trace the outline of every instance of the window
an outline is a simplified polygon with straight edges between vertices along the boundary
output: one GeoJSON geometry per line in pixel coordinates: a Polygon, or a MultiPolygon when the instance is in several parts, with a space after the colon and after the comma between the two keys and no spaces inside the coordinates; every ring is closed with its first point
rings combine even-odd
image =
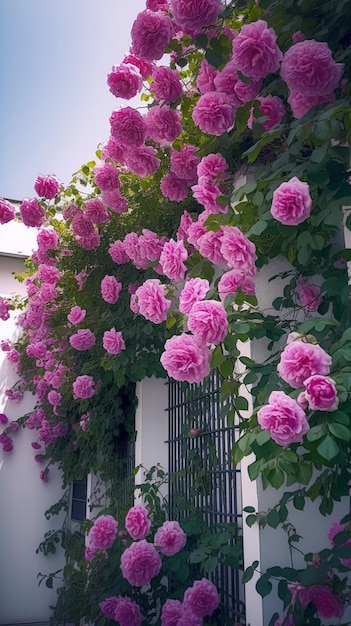
{"type": "Polygon", "coordinates": [[[73,481],[72,485],[71,494],[71,498],[70,517],[72,521],[80,522],[86,519],[87,515],[87,476],[81,480],[77,480],[73,481]]]}

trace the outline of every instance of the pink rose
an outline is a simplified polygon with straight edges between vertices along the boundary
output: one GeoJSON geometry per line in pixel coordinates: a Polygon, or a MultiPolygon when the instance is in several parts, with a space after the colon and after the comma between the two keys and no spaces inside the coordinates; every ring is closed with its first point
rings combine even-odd
{"type": "Polygon", "coordinates": [[[193,306],[196,302],[204,299],[206,295],[210,288],[208,280],[195,277],[197,278],[191,278],[187,280],[181,292],[179,299],[179,311],[184,314],[188,314],[193,306]]]}
{"type": "Polygon", "coordinates": [[[310,284],[301,277],[299,277],[295,290],[295,292],[298,296],[301,304],[304,310],[309,312],[317,310],[322,302],[320,286],[310,284]]]}
{"type": "Polygon", "coordinates": [[[339,403],[335,381],[331,378],[319,375],[312,375],[304,381],[305,391],[304,396],[308,403],[309,408],[312,410],[329,411],[327,412],[335,411],[338,407],[339,403]]]}
{"type": "Polygon", "coordinates": [[[26,226],[33,227],[40,227],[44,223],[45,217],[45,212],[43,208],[36,199],[32,199],[28,200],[24,199],[19,208],[20,215],[23,222],[26,226]]]}
{"type": "Polygon", "coordinates": [[[122,626],[140,626],[144,618],[140,611],[140,607],[128,597],[116,596],[115,596],[104,599],[106,600],[98,604],[103,615],[118,622],[122,626]]]}
{"type": "Polygon", "coordinates": [[[10,312],[9,314],[10,308],[10,303],[4,298],[0,296],[0,320],[1,318],[4,322],[5,321],[10,318],[10,312]]]}
{"type": "Polygon", "coordinates": [[[185,32],[192,32],[197,29],[202,29],[212,25],[216,22],[217,17],[223,12],[224,8],[220,1],[221,0],[192,0],[190,3],[189,0],[170,0],[171,9],[174,20],[181,28],[185,32]]]}
{"type": "Polygon", "coordinates": [[[288,86],[290,91],[294,92],[298,92],[305,96],[319,96],[323,94],[329,94],[333,92],[339,84],[344,68],[344,64],[335,62],[332,57],[331,50],[326,42],[319,42],[312,39],[299,42],[295,44],[285,53],[281,69],[281,76],[288,86]]]}
{"type": "Polygon", "coordinates": [[[139,243],[140,254],[150,261],[158,261],[160,257],[165,242],[164,238],[159,239],[156,233],[147,229],[142,229],[142,233],[139,237],[138,243],[139,243]]]}
{"type": "Polygon", "coordinates": [[[93,223],[89,220],[81,213],[75,215],[72,221],[71,225],[74,235],[78,237],[88,237],[94,234],[94,227],[93,223]]]}
{"type": "Polygon", "coordinates": [[[84,203],[85,209],[84,218],[93,224],[97,224],[109,222],[111,218],[110,214],[107,209],[103,201],[100,198],[97,197],[86,200],[84,203]]]}
{"type": "Polygon", "coordinates": [[[187,537],[177,521],[165,521],[161,527],[156,532],[154,539],[154,545],[160,549],[161,553],[167,556],[172,556],[180,551],[186,544],[187,537]]]}
{"type": "Polygon", "coordinates": [[[136,290],[135,294],[139,310],[139,313],[147,319],[157,324],[167,320],[167,312],[171,304],[171,301],[165,297],[166,286],[157,279],[148,279],[136,290]]]}
{"type": "Polygon", "coordinates": [[[115,212],[120,214],[128,211],[128,202],[126,198],[122,195],[118,189],[114,189],[110,191],[106,191],[102,192],[102,199],[105,205],[110,209],[115,212]]]}
{"type": "Polygon", "coordinates": [[[125,237],[123,242],[125,251],[129,258],[133,263],[137,269],[146,269],[149,264],[148,259],[142,255],[139,243],[139,238],[138,234],[134,232],[129,232],[125,237]]]}
{"type": "Polygon", "coordinates": [[[173,34],[173,27],[172,20],[166,15],[160,12],[154,12],[147,9],[137,15],[137,17],[133,24],[131,31],[132,43],[132,50],[135,55],[149,61],[152,61],[161,59],[167,46],[171,39],[173,34]]]}
{"type": "Polygon", "coordinates": [[[58,235],[54,229],[50,228],[41,230],[38,234],[37,237],[38,246],[43,250],[56,249],[58,244],[59,239],[58,235]]]}
{"type": "Polygon", "coordinates": [[[167,599],[162,608],[161,615],[161,626],[202,626],[203,622],[202,618],[194,614],[189,607],[183,605],[179,600],[167,599]]]}
{"type": "Polygon", "coordinates": [[[210,372],[209,360],[211,353],[205,344],[199,343],[197,339],[191,335],[183,333],[178,336],[176,335],[166,341],[165,346],[165,350],[160,358],[161,363],[167,372],[169,376],[179,381],[184,381],[192,383],[197,382],[201,382],[210,372]]]}
{"type": "Polygon", "coordinates": [[[177,240],[184,239],[182,240],[186,240],[188,239],[188,235],[189,229],[193,222],[191,215],[186,211],[185,210],[181,216],[179,225],[177,233],[177,240]]]}
{"type": "Polygon", "coordinates": [[[105,550],[111,547],[116,539],[118,523],[111,515],[102,515],[95,520],[93,525],[88,534],[89,546],[93,549],[105,550]]]}
{"type": "Polygon", "coordinates": [[[103,191],[111,191],[115,189],[119,189],[120,187],[119,170],[114,164],[109,162],[106,162],[101,165],[94,167],[94,181],[99,188],[103,191]]]}
{"type": "Polygon", "coordinates": [[[109,617],[107,618],[115,619],[115,610],[117,606],[118,602],[118,598],[117,596],[113,596],[113,597],[106,598],[105,600],[99,603],[99,607],[104,616],[109,617]]]}
{"type": "Polygon", "coordinates": [[[188,195],[189,191],[189,187],[187,181],[179,177],[172,172],[168,172],[163,177],[160,182],[160,188],[162,195],[172,201],[180,202],[186,199],[188,195]]]}
{"type": "Polygon", "coordinates": [[[62,395],[55,390],[51,390],[48,394],[47,398],[49,403],[53,406],[57,406],[61,403],[62,399],[62,395]]]}
{"type": "Polygon", "coordinates": [[[89,329],[80,329],[69,338],[70,345],[75,349],[81,351],[87,350],[91,348],[95,345],[96,339],[94,333],[89,329]]]}
{"type": "Polygon", "coordinates": [[[228,164],[224,157],[219,153],[212,153],[214,154],[209,154],[202,158],[200,162],[197,167],[197,174],[199,179],[203,177],[210,181],[215,182],[218,177],[222,177],[222,175],[226,170],[228,168],[228,164]]]}
{"type": "Polygon", "coordinates": [[[147,131],[148,137],[161,145],[165,145],[174,141],[182,131],[181,114],[177,109],[173,109],[167,106],[154,105],[149,111],[146,116],[145,120],[147,127],[147,131]]]}
{"type": "Polygon", "coordinates": [[[118,301],[122,287],[122,285],[114,276],[106,275],[101,282],[101,294],[104,301],[111,304],[115,304],[118,301]]]}
{"type": "Polygon", "coordinates": [[[118,110],[113,111],[110,117],[111,133],[116,142],[129,148],[143,145],[146,134],[146,126],[144,118],[137,110],[130,107],[125,107],[118,110]]]}
{"type": "Polygon", "coordinates": [[[217,73],[217,75],[214,79],[215,90],[225,93],[233,99],[233,104],[237,107],[239,107],[246,103],[251,101],[257,97],[262,85],[262,80],[251,80],[247,83],[245,83],[239,78],[237,65],[235,61],[231,60],[225,66],[222,71],[217,73]]]}
{"type": "Polygon", "coordinates": [[[255,262],[257,258],[255,244],[248,239],[240,230],[238,227],[228,226],[222,226],[221,248],[221,252],[230,267],[244,271],[255,276],[256,272],[255,262]]]}
{"type": "Polygon", "coordinates": [[[53,176],[38,176],[35,182],[34,187],[36,193],[41,197],[50,200],[56,197],[59,191],[60,185],[59,181],[53,176]]]}
{"type": "Polygon", "coordinates": [[[305,380],[316,374],[324,376],[329,373],[332,361],[330,356],[318,345],[306,342],[298,339],[287,344],[281,355],[280,362],[276,368],[280,377],[294,388],[298,388],[302,386],[305,380]]]}
{"type": "Polygon", "coordinates": [[[118,264],[122,264],[126,263],[130,260],[124,249],[124,245],[122,241],[118,240],[109,245],[108,252],[113,261],[118,264]]]}
{"type": "Polygon", "coordinates": [[[148,512],[144,505],[138,504],[129,509],[125,519],[125,525],[126,529],[131,537],[135,540],[140,539],[144,539],[149,533],[151,526],[151,522],[148,517],[148,512]]]}
{"type": "Polygon", "coordinates": [[[154,11],[166,11],[166,13],[169,9],[169,1],[167,0],[146,0],[146,8],[151,10],[154,11]]]}
{"type": "Polygon", "coordinates": [[[204,578],[200,580],[196,580],[193,585],[185,591],[183,601],[184,605],[189,607],[194,614],[200,617],[204,617],[213,613],[219,607],[219,599],[218,592],[214,584],[210,581],[204,578]]]}
{"type": "Polygon", "coordinates": [[[164,244],[160,257],[160,265],[165,276],[172,280],[179,280],[183,278],[187,269],[184,263],[188,257],[188,253],[182,240],[177,242],[171,239],[164,244]]]}
{"type": "Polygon", "coordinates": [[[219,296],[222,301],[227,297],[231,295],[235,295],[239,289],[244,293],[250,295],[255,295],[255,284],[253,278],[245,272],[238,269],[234,269],[230,271],[223,274],[218,284],[218,290],[219,296]]]}
{"type": "Polygon", "coordinates": [[[15,208],[10,202],[3,198],[0,198],[0,223],[3,224],[7,223],[15,218],[15,208]]]}
{"type": "Polygon", "coordinates": [[[276,42],[277,38],[273,28],[269,28],[267,23],[263,20],[259,20],[250,24],[244,24],[238,36],[233,39],[233,54],[232,59],[236,64],[238,70],[248,77],[257,80],[264,78],[269,74],[278,70],[283,55],[276,42]]]}
{"type": "Polygon", "coordinates": [[[268,404],[259,409],[257,416],[258,422],[262,429],[268,431],[275,442],[281,446],[288,446],[292,444],[301,442],[304,434],[309,430],[309,425],[305,414],[303,410],[296,401],[281,391],[273,391],[269,397],[268,404]]]}
{"type": "Polygon", "coordinates": [[[84,319],[86,315],[86,310],[81,309],[79,306],[73,306],[70,312],[67,316],[68,320],[73,324],[77,324],[84,320],[84,319]]]}
{"type": "MultiPolygon", "coordinates": [[[[269,96],[257,98],[260,103],[259,108],[259,114],[268,119],[262,122],[262,125],[266,131],[281,123],[285,113],[285,107],[282,100],[277,96],[267,95],[269,96]]],[[[248,123],[248,127],[252,128],[253,121],[253,117],[250,116],[248,123]]]]}
{"type": "Polygon", "coordinates": [[[161,161],[157,156],[157,150],[152,146],[143,145],[138,147],[127,150],[125,156],[126,164],[130,171],[142,177],[155,173],[158,169],[161,161]]]}
{"type": "Polygon", "coordinates": [[[231,98],[224,93],[213,91],[204,94],[200,97],[193,110],[192,117],[195,124],[205,133],[212,135],[219,136],[230,130],[235,121],[236,109],[231,98]]]}
{"type": "Polygon", "coordinates": [[[200,66],[200,71],[197,78],[196,84],[197,88],[201,94],[203,94],[211,91],[212,92],[216,90],[214,82],[215,77],[217,76],[218,72],[206,59],[203,59],[200,66]]]}
{"type": "MultiPolygon", "coordinates": [[[[101,157],[103,161],[110,159],[122,165],[126,164],[125,163],[125,145],[123,145],[111,135],[107,141],[102,146],[102,153],[101,157]]],[[[120,121],[121,124],[121,118],[120,121]]]]}
{"type": "Polygon", "coordinates": [[[263,20],[260,20],[243,26],[238,36],[233,39],[233,54],[232,59],[236,63],[237,67],[245,76],[258,80],[265,77],[270,73],[277,71],[283,56],[276,42],[276,35],[273,29],[268,27],[267,23],[263,20]]]}
{"type": "Polygon", "coordinates": [[[122,332],[120,331],[117,332],[114,327],[109,330],[104,332],[103,339],[103,346],[106,351],[110,354],[114,354],[115,355],[119,354],[123,350],[125,350],[125,343],[123,339],[122,332]]]}
{"type": "Polygon", "coordinates": [[[187,324],[190,331],[201,341],[210,344],[218,344],[225,339],[228,329],[228,322],[226,312],[222,303],[213,300],[196,301],[190,310],[187,324]]]}
{"type": "Polygon", "coordinates": [[[142,87],[142,77],[138,69],[135,65],[127,64],[122,64],[118,66],[113,66],[111,72],[108,74],[107,81],[110,91],[115,97],[128,100],[136,96],[142,87]]]}
{"type": "Polygon", "coordinates": [[[320,617],[325,618],[330,618],[334,617],[341,618],[344,613],[344,608],[341,604],[338,599],[330,590],[330,589],[322,585],[311,585],[310,589],[312,597],[312,602],[317,610],[320,617]]]}
{"type": "MultiPolygon", "coordinates": [[[[334,540],[335,536],[342,532],[349,530],[348,525],[340,523],[337,519],[332,524],[328,532],[328,538],[332,546],[335,546],[335,542],[334,540]]],[[[348,558],[344,558],[340,559],[343,565],[351,569],[351,557],[348,558]]],[[[351,545],[351,536],[347,541],[341,545],[351,545]]]]}
{"type": "Polygon", "coordinates": [[[227,204],[217,203],[217,199],[223,194],[219,186],[212,183],[205,178],[199,178],[199,184],[192,186],[193,195],[199,204],[202,204],[208,213],[228,213],[228,208],[227,204]]]}
{"type": "Polygon", "coordinates": [[[86,375],[81,375],[83,376],[78,376],[73,384],[73,397],[76,399],[86,399],[92,397],[95,393],[94,383],[94,379],[90,376],[86,375]]]}
{"type": "MultiPolygon", "coordinates": [[[[130,64],[136,66],[143,78],[143,79],[147,79],[152,73],[153,64],[150,62],[135,55],[136,54],[129,53],[124,57],[122,62],[125,64],[130,64]]],[[[147,7],[153,11],[155,10],[148,6],[147,7]]]]}
{"type": "Polygon", "coordinates": [[[129,597],[121,597],[121,596],[117,598],[114,613],[114,619],[122,626],[141,626],[141,625],[145,618],[141,613],[140,608],[137,604],[132,601],[129,597]]]}
{"type": "Polygon", "coordinates": [[[159,573],[162,564],[160,556],[154,546],[144,539],[142,540],[131,544],[131,546],[124,551],[121,557],[121,570],[123,576],[131,585],[141,587],[150,583],[151,579],[159,573]]]}
{"type": "Polygon", "coordinates": [[[182,84],[180,80],[178,71],[162,66],[156,66],[152,72],[153,81],[151,85],[151,90],[155,96],[156,100],[161,101],[168,105],[175,101],[182,96],[183,92],[182,84]]]}
{"type": "Polygon", "coordinates": [[[293,115],[296,119],[302,118],[312,107],[329,102],[335,100],[335,96],[333,92],[328,94],[324,94],[308,96],[304,96],[298,92],[291,92],[288,98],[288,102],[291,107],[293,115]]]}
{"type": "Polygon", "coordinates": [[[184,144],[180,151],[171,148],[170,157],[170,170],[179,178],[192,182],[197,180],[197,168],[200,162],[200,158],[195,154],[198,149],[197,147],[189,144],[184,144]]]}
{"type": "Polygon", "coordinates": [[[299,180],[296,176],[281,184],[273,193],[273,198],[271,208],[272,216],[277,220],[283,224],[297,226],[306,220],[310,216],[312,205],[312,199],[310,195],[308,184],[299,180]]]}

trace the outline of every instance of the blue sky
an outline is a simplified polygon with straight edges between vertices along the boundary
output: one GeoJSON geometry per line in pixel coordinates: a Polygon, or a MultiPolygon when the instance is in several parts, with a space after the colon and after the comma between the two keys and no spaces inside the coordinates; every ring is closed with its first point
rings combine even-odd
{"type": "Polygon", "coordinates": [[[93,159],[99,143],[105,141],[109,135],[109,117],[113,109],[131,104],[117,99],[109,92],[106,82],[107,74],[113,65],[118,65],[130,46],[130,29],[137,14],[145,8],[145,0],[0,0],[0,196],[15,199],[34,196],[33,183],[38,174],[56,174],[63,183],[69,182],[71,175],[85,162],[93,159]]]}

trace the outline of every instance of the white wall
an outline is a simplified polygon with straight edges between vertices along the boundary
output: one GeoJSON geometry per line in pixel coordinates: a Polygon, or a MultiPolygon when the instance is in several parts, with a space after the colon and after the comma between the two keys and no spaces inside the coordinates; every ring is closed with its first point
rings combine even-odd
{"type": "MultiPolygon", "coordinates": [[[[56,603],[56,590],[50,590],[43,584],[38,588],[38,573],[49,573],[60,569],[63,565],[62,554],[48,557],[36,555],[35,551],[47,531],[61,526],[61,520],[55,517],[48,521],[44,517],[45,511],[60,498],[62,493],[60,477],[57,471],[51,471],[48,484],[42,483],[39,477],[41,467],[34,460],[35,451],[31,447],[31,442],[36,439],[32,431],[22,430],[13,434],[14,451],[4,452],[0,450],[0,624],[10,624],[48,621],[51,615],[50,606],[56,603]]],[[[17,379],[13,366],[7,361],[5,352],[0,351],[0,412],[6,414],[10,420],[16,420],[31,410],[36,402],[34,398],[28,391],[19,403],[8,400],[4,394],[5,390],[11,387],[17,379]]],[[[4,296],[16,293],[24,293],[24,285],[16,282],[11,273],[24,271],[23,259],[0,256],[0,295],[4,296]]],[[[0,320],[0,339],[14,339],[17,335],[14,313],[7,321],[0,320]]],[[[5,427],[0,425],[0,433],[5,427]]]]}

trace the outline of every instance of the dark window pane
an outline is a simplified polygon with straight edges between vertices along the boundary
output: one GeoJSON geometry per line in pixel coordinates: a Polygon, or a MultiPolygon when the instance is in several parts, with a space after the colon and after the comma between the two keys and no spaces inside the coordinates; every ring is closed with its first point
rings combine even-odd
{"type": "Polygon", "coordinates": [[[86,517],[86,501],[80,500],[76,500],[72,499],[71,516],[72,519],[79,521],[83,521],[86,517]]]}
{"type": "Polygon", "coordinates": [[[82,500],[86,500],[87,496],[87,483],[86,479],[83,481],[74,481],[73,483],[72,498],[74,499],[76,498],[82,500]]]}

